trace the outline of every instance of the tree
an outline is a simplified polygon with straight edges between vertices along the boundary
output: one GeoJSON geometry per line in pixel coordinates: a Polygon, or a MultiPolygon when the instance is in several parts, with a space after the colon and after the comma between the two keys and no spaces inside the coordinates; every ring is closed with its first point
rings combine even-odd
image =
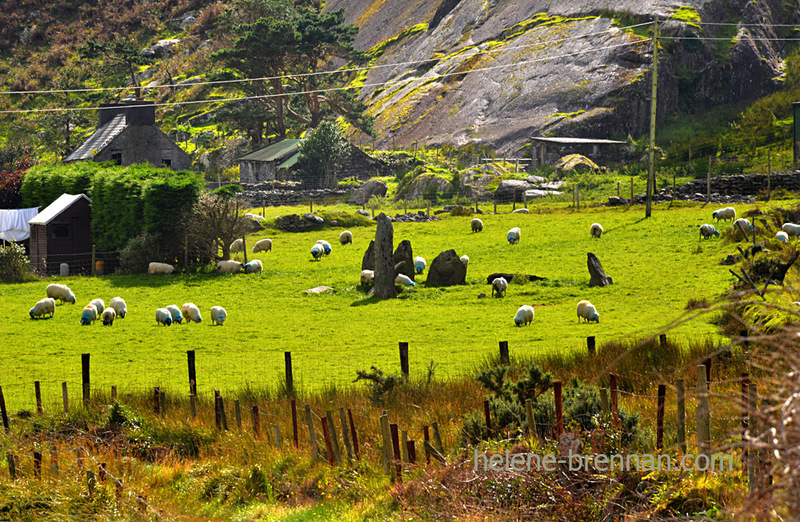
{"type": "Polygon", "coordinates": [[[135,89],[135,96],[141,99],[141,85],[135,74],[139,66],[154,63],[154,58],[141,55],[138,48],[129,42],[121,40],[114,40],[110,42],[99,42],[91,40],[79,48],[80,58],[100,61],[103,69],[111,71],[122,69],[129,77],[135,89]]]}
{"type": "Polygon", "coordinates": [[[212,244],[214,253],[222,251],[220,259],[225,260],[230,259],[230,247],[233,241],[244,236],[248,231],[247,222],[242,213],[244,206],[242,201],[226,195],[208,194],[201,197],[194,207],[193,212],[188,221],[189,233],[194,245],[205,245],[212,244]]]}
{"type": "Polygon", "coordinates": [[[299,144],[300,156],[298,160],[298,168],[309,179],[323,181],[319,183],[315,183],[327,188],[334,188],[336,184],[336,169],[340,166],[342,161],[348,154],[350,146],[335,122],[326,120],[308,134],[299,144]]]}
{"type": "Polygon", "coordinates": [[[21,188],[24,177],[31,165],[31,161],[27,147],[13,146],[7,146],[0,149],[0,208],[7,209],[18,208],[22,203],[21,188]]]}

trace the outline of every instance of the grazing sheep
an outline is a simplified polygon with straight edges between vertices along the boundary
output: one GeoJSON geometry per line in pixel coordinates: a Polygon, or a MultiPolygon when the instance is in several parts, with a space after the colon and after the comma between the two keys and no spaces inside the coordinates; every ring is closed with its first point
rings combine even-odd
{"type": "Polygon", "coordinates": [[[227,312],[223,307],[217,306],[213,306],[211,309],[212,325],[223,325],[223,324],[227,317],[227,312]]]}
{"type": "Polygon", "coordinates": [[[266,218],[260,215],[248,212],[244,214],[245,218],[253,220],[259,222],[265,222],[266,218]]]}
{"type": "Polygon", "coordinates": [[[416,274],[422,274],[426,268],[427,264],[426,260],[422,257],[421,256],[417,256],[414,260],[414,265],[416,274]]]}
{"type": "Polygon", "coordinates": [[[70,289],[66,285],[58,284],[53,283],[47,286],[46,290],[46,294],[48,298],[59,299],[62,303],[69,302],[74,305],[76,301],[75,296],[70,289]]]}
{"type": "Polygon", "coordinates": [[[252,249],[253,254],[261,251],[268,252],[272,250],[272,240],[267,238],[257,241],[252,249]]]}
{"type": "Polygon", "coordinates": [[[720,232],[716,230],[714,226],[710,224],[703,224],[700,228],[700,235],[701,239],[704,238],[708,239],[713,236],[720,237],[720,232]]]}
{"type": "Polygon", "coordinates": [[[472,231],[473,233],[477,232],[481,232],[483,229],[483,223],[481,219],[477,218],[473,218],[471,221],[471,225],[472,231]]]}
{"type": "Polygon", "coordinates": [[[34,307],[30,309],[29,314],[32,319],[42,317],[48,314],[52,317],[54,316],[55,308],[55,298],[44,298],[37,302],[34,307]]]}
{"type": "Polygon", "coordinates": [[[782,226],[782,231],[786,233],[789,237],[795,237],[800,236],[800,225],[795,224],[791,223],[784,223],[782,226]]]}
{"type": "Polygon", "coordinates": [[[594,322],[599,323],[599,315],[594,305],[592,305],[588,300],[583,300],[578,303],[577,308],[577,315],[580,323],[581,319],[583,319],[587,322],[594,322]]]}
{"type": "Polygon", "coordinates": [[[603,232],[604,231],[602,226],[598,223],[593,223],[590,227],[590,233],[593,238],[599,238],[602,236],[603,232]]]}
{"type": "Polygon", "coordinates": [[[148,266],[148,275],[165,274],[169,274],[174,273],[175,267],[167,263],[151,262],[148,266]]]}
{"type": "Polygon", "coordinates": [[[712,218],[716,218],[718,223],[721,220],[729,221],[733,221],[736,217],[736,210],[732,207],[724,207],[726,208],[715,210],[712,214],[712,218]]]}
{"type": "Polygon", "coordinates": [[[777,239],[785,243],[788,243],[788,235],[785,231],[780,231],[776,233],[776,239],[777,239]]]}
{"type": "Polygon", "coordinates": [[[463,264],[465,268],[468,267],[469,262],[470,260],[468,256],[466,255],[462,255],[460,258],[461,263],[463,264]]]}
{"type": "Polygon", "coordinates": [[[529,209],[525,208],[521,208],[521,209],[512,210],[514,211],[511,213],[525,214],[529,214],[529,209]]]}
{"type": "Polygon", "coordinates": [[[170,326],[172,323],[172,319],[170,311],[165,308],[158,308],[155,315],[157,324],[166,326],[170,326]]]}
{"type": "Polygon", "coordinates": [[[182,307],[182,312],[188,323],[189,322],[193,321],[199,324],[202,320],[202,318],[198,307],[193,303],[185,303],[182,307]]]}
{"type": "Polygon", "coordinates": [[[319,261],[324,254],[324,248],[321,244],[317,243],[312,246],[311,250],[311,254],[315,261],[316,260],[319,261]]]}
{"type": "Polygon", "coordinates": [[[94,305],[97,311],[98,315],[101,315],[106,307],[104,302],[102,299],[96,298],[97,299],[93,299],[90,303],[94,305]]]}
{"type": "Polygon", "coordinates": [[[318,240],[317,243],[318,244],[322,245],[324,251],[324,255],[326,256],[330,254],[332,250],[330,243],[325,240],[318,240]]]}
{"type": "Polygon", "coordinates": [[[183,319],[181,312],[177,305],[171,304],[165,308],[170,312],[173,323],[181,324],[183,319]]]}
{"type": "Polygon", "coordinates": [[[509,230],[507,234],[507,239],[511,245],[515,244],[519,242],[521,237],[521,231],[519,227],[514,227],[509,230]]]}
{"type": "Polygon", "coordinates": [[[127,311],[127,306],[125,301],[120,297],[115,297],[109,302],[109,307],[114,309],[117,315],[121,318],[125,318],[127,311]]]}
{"type": "Polygon", "coordinates": [[[528,305],[522,305],[518,310],[514,318],[515,326],[527,325],[531,324],[534,319],[534,310],[532,306],[528,305]]]}
{"type": "Polygon", "coordinates": [[[415,282],[413,281],[407,276],[403,274],[397,274],[395,281],[394,281],[396,285],[411,286],[415,286],[415,282]]]}
{"type": "Polygon", "coordinates": [[[244,265],[244,270],[246,274],[258,273],[262,273],[263,266],[261,260],[256,259],[249,262],[244,265]]]}
{"type": "Polygon", "coordinates": [[[244,265],[240,262],[232,260],[226,260],[217,262],[217,269],[219,273],[225,273],[234,274],[238,272],[243,269],[244,265]]]}
{"type": "Polygon", "coordinates": [[[750,221],[744,218],[739,218],[734,222],[733,227],[738,230],[746,237],[753,231],[753,226],[750,221]]]}
{"type": "Polygon", "coordinates": [[[347,230],[345,230],[340,234],[339,239],[341,245],[352,244],[353,242],[353,237],[351,232],[347,230]]]}
{"type": "Polygon", "coordinates": [[[94,305],[90,304],[83,309],[80,321],[81,325],[90,325],[96,320],[98,315],[97,310],[94,305]]]}
{"type": "Polygon", "coordinates": [[[363,286],[374,284],[374,270],[362,270],[360,277],[360,284],[363,286]]]}
{"type": "Polygon", "coordinates": [[[114,308],[109,307],[104,310],[101,317],[102,317],[103,325],[106,326],[112,326],[117,314],[114,308]]]}
{"type": "Polygon", "coordinates": [[[241,239],[236,239],[230,246],[230,253],[240,253],[244,251],[244,243],[243,239],[239,238],[241,239]]]}
{"type": "Polygon", "coordinates": [[[495,297],[495,294],[497,294],[497,297],[503,297],[505,294],[507,289],[508,283],[505,278],[499,277],[492,280],[492,297],[495,297]]]}

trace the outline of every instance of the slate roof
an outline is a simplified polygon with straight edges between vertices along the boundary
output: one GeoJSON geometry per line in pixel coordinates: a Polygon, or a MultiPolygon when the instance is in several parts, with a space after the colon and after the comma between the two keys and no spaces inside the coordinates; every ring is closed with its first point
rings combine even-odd
{"type": "Polygon", "coordinates": [[[258,161],[262,162],[285,161],[292,159],[288,156],[294,156],[298,151],[298,145],[302,139],[285,139],[280,141],[259,149],[239,158],[238,161],[258,161]]]}
{"type": "Polygon", "coordinates": [[[77,201],[84,197],[91,204],[91,200],[84,194],[70,195],[72,194],[63,194],[41,212],[29,221],[29,225],[47,225],[55,218],[71,206],[77,201]]]}
{"type": "Polygon", "coordinates": [[[628,142],[615,140],[601,139],[589,139],[565,137],[532,137],[532,140],[539,142],[563,144],[588,145],[615,144],[625,144],[628,142]]]}
{"type": "Polygon", "coordinates": [[[126,115],[123,113],[117,115],[96,131],[74,151],[62,161],[67,162],[85,160],[90,160],[94,158],[93,150],[101,151],[126,128],[126,115]]]}

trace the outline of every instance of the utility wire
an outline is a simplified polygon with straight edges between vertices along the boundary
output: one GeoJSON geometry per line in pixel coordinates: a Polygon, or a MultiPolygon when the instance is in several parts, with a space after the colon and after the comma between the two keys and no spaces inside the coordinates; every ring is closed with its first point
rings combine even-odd
{"type": "MultiPolygon", "coordinates": [[[[366,87],[380,87],[397,83],[393,80],[385,82],[366,84],[357,87],[353,86],[334,87],[321,89],[273,94],[246,96],[227,98],[217,98],[179,102],[169,102],[153,103],[157,107],[190,105],[206,103],[219,103],[262,99],[279,98],[293,95],[314,94],[321,94],[352,89],[360,89],[366,87]]],[[[506,64],[474,69],[466,71],[439,74],[427,79],[429,81],[453,76],[466,75],[470,73],[481,72],[533,64],[563,58],[579,56],[600,51],[641,44],[653,41],[648,38],[631,42],[571,53],[506,64]]],[[[0,114],[18,114],[99,110],[109,110],[113,107],[101,107],[75,107],[40,109],[2,110],[0,114]]]]}

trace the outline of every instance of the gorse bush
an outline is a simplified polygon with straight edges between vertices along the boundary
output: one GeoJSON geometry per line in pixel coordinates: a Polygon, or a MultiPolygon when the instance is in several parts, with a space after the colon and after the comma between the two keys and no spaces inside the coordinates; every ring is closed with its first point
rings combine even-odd
{"type": "Polygon", "coordinates": [[[29,273],[29,260],[26,254],[24,247],[14,242],[9,242],[4,246],[0,244],[0,280],[7,282],[16,282],[25,280],[29,273]]]}

